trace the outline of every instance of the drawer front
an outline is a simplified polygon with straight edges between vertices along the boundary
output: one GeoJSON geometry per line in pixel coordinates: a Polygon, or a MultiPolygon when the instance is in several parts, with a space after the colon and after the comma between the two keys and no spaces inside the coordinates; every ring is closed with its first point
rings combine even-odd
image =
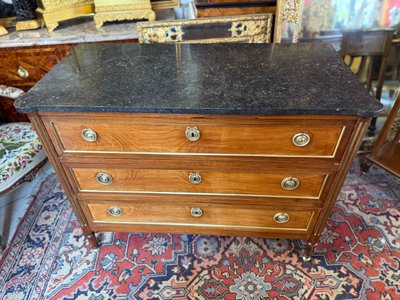
{"type": "Polygon", "coordinates": [[[50,47],[46,46],[42,47],[29,47],[6,49],[0,49],[0,83],[8,85],[22,87],[31,87],[38,81],[68,53],[71,49],[71,45],[59,45],[55,47],[50,47]]]}
{"type": "Polygon", "coordinates": [[[89,220],[94,223],[99,223],[143,225],[168,226],[200,226],[232,229],[262,231],[289,231],[306,233],[311,229],[319,213],[319,209],[311,209],[293,210],[284,208],[280,209],[264,207],[260,206],[256,207],[247,207],[228,205],[218,205],[199,203],[187,203],[180,205],[172,205],[160,203],[133,204],[125,203],[117,203],[113,205],[106,203],[86,203],[86,212],[89,220]]]}
{"type": "Polygon", "coordinates": [[[167,123],[158,124],[153,120],[145,124],[133,121],[109,122],[93,121],[82,119],[71,121],[64,121],[60,118],[47,124],[48,128],[54,135],[54,139],[58,144],[58,153],[66,152],[73,153],[120,153],[170,155],[198,155],[231,156],[254,156],[313,157],[334,157],[338,148],[345,127],[341,125],[279,125],[239,124],[214,124],[203,121],[184,124],[174,124],[175,120],[171,120],[167,123]]]}
{"type": "Polygon", "coordinates": [[[72,168],[71,170],[80,191],[92,192],[96,191],[107,192],[154,193],[176,193],[212,195],[230,195],[276,197],[289,197],[319,199],[328,175],[315,173],[304,173],[289,171],[276,173],[264,172],[248,172],[204,170],[200,171],[192,170],[135,169],[91,168],[72,168]]]}

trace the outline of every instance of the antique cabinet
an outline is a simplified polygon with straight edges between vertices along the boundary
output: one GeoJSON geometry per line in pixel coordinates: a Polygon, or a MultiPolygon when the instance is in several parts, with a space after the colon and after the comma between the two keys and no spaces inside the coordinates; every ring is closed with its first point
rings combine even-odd
{"type": "Polygon", "coordinates": [[[280,45],[246,44],[170,45],[99,44],[95,45],[80,45],[23,97],[16,101],[17,110],[28,114],[40,137],[86,235],[93,246],[98,245],[94,233],[100,231],[132,231],[186,233],[294,238],[303,239],[308,243],[305,259],[311,254],[334,204],[356,151],[371,118],[381,110],[381,104],[370,97],[333,49],[317,44],[280,45]]]}

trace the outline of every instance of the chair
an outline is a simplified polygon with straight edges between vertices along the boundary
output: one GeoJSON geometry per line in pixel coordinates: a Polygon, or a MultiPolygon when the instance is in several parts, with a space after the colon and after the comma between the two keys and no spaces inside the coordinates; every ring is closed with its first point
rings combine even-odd
{"type": "MultiPolygon", "coordinates": [[[[5,194],[13,191],[23,183],[34,179],[37,172],[46,161],[46,157],[41,143],[32,126],[30,122],[20,122],[16,123],[6,123],[0,125],[0,201],[5,194]]],[[[0,85],[0,96],[15,99],[24,93],[22,90],[2,85],[0,85]]],[[[0,247],[2,245],[0,236],[0,247]]]]}
{"type": "MultiPolygon", "coordinates": [[[[380,100],[381,97],[385,74],[386,61],[389,56],[391,47],[391,43],[393,36],[393,29],[381,29],[379,30],[370,30],[344,31],[341,45],[340,54],[355,74],[359,76],[360,80],[365,83],[367,89],[376,99],[380,100]],[[374,63],[380,63],[375,93],[372,91],[373,69],[374,63]]],[[[376,128],[376,118],[374,118],[369,129],[369,134],[372,136],[376,128]]]]}
{"type": "MultiPolygon", "coordinates": [[[[373,146],[371,153],[367,157],[371,162],[376,164],[391,173],[400,178],[400,119],[398,116],[400,109],[400,89],[396,90],[397,96],[393,106],[377,139],[373,146]]],[[[370,165],[367,165],[363,171],[367,171],[370,165]]]]}
{"type": "Polygon", "coordinates": [[[268,43],[271,41],[272,23],[272,14],[259,14],[257,15],[218,17],[208,18],[164,21],[142,22],[137,23],[138,38],[140,43],[220,43],[237,42],[260,43],[268,43]]]}

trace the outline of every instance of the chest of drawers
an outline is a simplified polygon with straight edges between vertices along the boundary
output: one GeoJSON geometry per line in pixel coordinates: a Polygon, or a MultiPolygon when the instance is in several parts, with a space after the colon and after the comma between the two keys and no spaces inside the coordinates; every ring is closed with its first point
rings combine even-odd
{"type": "Polygon", "coordinates": [[[250,45],[189,45],[177,48],[165,45],[98,45],[76,48],[75,55],[87,63],[78,65],[68,57],[17,103],[17,109],[28,114],[34,124],[85,232],[92,244],[97,245],[93,233],[99,231],[137,231],[298,238],[309,242],[306,254],[310,255],[334,204],[370,118],[380,110],[380,104],[370,98],[332,50],[327,51],[316,45],[282,46],[250,45]],[[289,70],[307,76],[311,82],[303,86],[294,80],[289,70]],[[320,81],[326,67],[339,73],[326,77],[326,82],[320,81]],[[60,80],[69,83],[65,89],[53,89],[60,80]],[[302,64],[293,66],[296,55],[302,64]],[[113,89],[113,76],[119,77],[113,89]],[[320,69],[318,60],[327,64],[320,69]],[[280,63],[282,56],[290,62],[280,63]],[[305,73],[300,65],[308,69],[305,73]]]}

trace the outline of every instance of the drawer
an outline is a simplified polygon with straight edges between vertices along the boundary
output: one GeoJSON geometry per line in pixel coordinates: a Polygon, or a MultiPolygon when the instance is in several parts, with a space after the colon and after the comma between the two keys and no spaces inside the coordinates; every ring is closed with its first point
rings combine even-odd
{"type": "Polygon", "coordinates": [[[57,45],[56,47],[52,46],[51,47],[47,46],[39,47],[41,46],[29,47],[0,49],[0,83],[8,85],[22,87],[26,87],[28,88],[32,86],[38,81],[62,59],[71,49],[71,45],[57,45]]]}
{"type": "MultiPolygon", "coordinates": [[[[346,127],[340,124],[329,124],[329,122],[320,121],[321,125],[309,124],[288,124],[287,120],[270,121],[260,120],[250,120],[248,125],[244,118],[229,119],[223,123],[218,123],[217,119],[206,120],[202,119],[196,120],[191,119],[186,122],[170,115],[168,120],[164,120],[162,115],[157,120],[153,118],[145,119],[125,118],[121,116],[120,121],[95,119],[85,118],[51,118],[46,125],[54,140],[58,144],[57,151],[60,156],[63,152],[72,153],[100,153],[176,155],[240,156],[246,156],[263,157],[267,156],[290,157],[315,157],[334,158],[346,127]]],[[[307,123],[303,119],[301,123],[307,123]]]]}
{"type": "Polygon", "coordinates": [[[198,226],[240,230],[263,231],[280,231],[304,233],[308,232],[313,226],[319,214],[320,209],[305,209],[297,210],[282,208],[271,208],[262,206],[248,207],[229,205],[219,205],[199,203],[185,203],[181,205],[174,205],[159,203],[144,203],[140,204],[118,203],[112,205],[108,203],[84,203],[86,213],[89,220],[95,224],[106,223],[112,224],[141,225],[194,227],[198,226]]]}
{"type": "Polygon", "coordinates": [[[289,197],[319,199],[328,176],[327,174],[315,172],[309,173],[296,171],[264,172],[243,172],[224,170],[220,171],[210,170],[175,170],[153,169],[120,169],[104,167],[106,168],[70,168],[79,191],[90,192],[158,193],[217,195],[277,197],[289,197]]]}

